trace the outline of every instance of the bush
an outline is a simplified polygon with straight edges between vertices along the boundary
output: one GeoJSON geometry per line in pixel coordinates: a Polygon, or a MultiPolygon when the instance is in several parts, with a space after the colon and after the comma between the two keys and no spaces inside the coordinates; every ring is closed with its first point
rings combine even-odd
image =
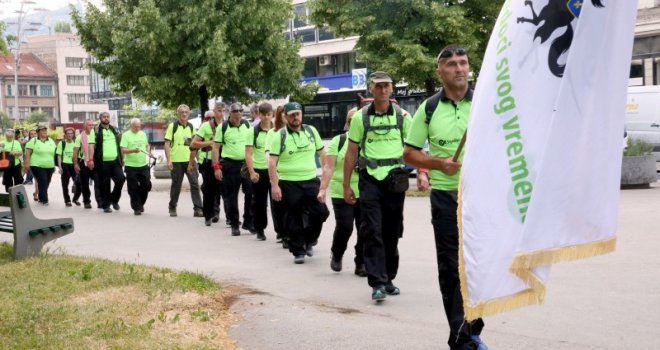
{"type": "Polygon", "coordinates": [[[624,152],[624,156],[639,156],[648,155],[652,153],[653,149],[653,145],[641,139],[637,139],[629,138],[627,143],[628,145],[624,152]]]}

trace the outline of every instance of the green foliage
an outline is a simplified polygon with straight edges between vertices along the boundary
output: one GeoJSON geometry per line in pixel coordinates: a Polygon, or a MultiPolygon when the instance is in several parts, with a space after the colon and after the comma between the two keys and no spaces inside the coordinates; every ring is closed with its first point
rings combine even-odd
{"type": "Polygon", "coordinates": [[[312,101],[317,93],[321,86],[318,81],[314,81],[307,84],[300,86],[295,93],[290,96],[290,100],[298,102],[304,104],[312,101]]]}
{"type": "Polygon", "coordinates": [[[28,122],[26,123],[37,124],[45,122],[48,122],[48,117],[45,113],[41,112],[32,112],[28,117],[26,121],[28,122]]]}
{"type": "Polygon", "coordinates": [[[199,89],[205,86],[210,96],[234,97],[245,103],[255,99],[249,91],[267,93],[275,97],[282,97],[296,91],[303,62],[298,56],[299,43],[285,39],[283,33],[286,22],[293,14],[290,0],[245,0],[240,2],[225,0],[137,0],[133,1],[106,0],[104,12],[88,2],[85,18],[72,6],[72,16],[83,46],[91,55],[102,61],[90,65],[100,74],[111,79],[120,92],[132,91],[134,96],[146,101],[157,101],[164,107],[171,108],[183,103],[193,106],[200,106],[199,89]]]}
{"type": "Polygon", "coordinates": [[[9,53],[8,46],[8,42],[9,38],[5,39],[3,35],[5,30],[6,30],[6,25],[4,22],[0,21],[0,54],[1,54],[5,55],[9,53]]]}
{"type": "Polygon", "coordinates": [[[2,111],[0,111],[0,129],[4,130],[8,128],[13,128],[14,126],[14,120],[8,116],[8,114],[2,111]]]}
{"type": "Polygon", "coordinates": [[[344,37],[360,35],[356,47],[360,60],[365,61],[371,70],[384,70],[391,74],[397,81],[403,79],[413,88],[425,88],[429,94],[435,89],[436,77],[436,58],[441,48],[449,44],[460,44],[468,50],[470,57],[472,70],[478,73],[488,40],[503,0],[445,0],[441,1],[421,0],[371,0],[366,7],[363,1],[337,0],[312,0],[307,3],[312,11],[311,20],[318,25],[326,24],[337,36],[344,37]]]}
{"type": "Polygon", "coordinates": [[[57,21],[54,28],[55,33],[71,33],[71,26],[69,22],[65,21],[57,21]]]}
{"type": "Polygon", "coordinates": [[[653,150],[653,145],[641,139],[628,138],[627,143],[627,147],[624,151],[624,156],[642,156],[651,154],[653,150]]]}

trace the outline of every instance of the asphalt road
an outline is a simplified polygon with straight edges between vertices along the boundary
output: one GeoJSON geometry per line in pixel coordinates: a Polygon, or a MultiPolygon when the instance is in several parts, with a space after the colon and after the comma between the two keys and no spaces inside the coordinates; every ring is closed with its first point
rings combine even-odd
{"type": "MultiPolygon", "coordinates": [[[[61,199],[59,176],[55,175],[50,190],[50,207],[31,204],[38,217],[75,217],[75,232],[47,246],[52,251],[188,270],[206,274],[226,285],[240,286],[244,292],[232,307],[239,319],[230,334],[243,349],[445,349],[448,332],[437,283],[434,249],[430,220],[430,206],[427,198],[407,198],[405,209],[405,232],[400,244],[401,266],[396,282],[403,292],[378,305],[369,300],[371,291],[365,279],[353,275],[352,250],[344,258],[344,271],[335,274],[329,267],[331,235],[334,225],[331,219],[325,226],[314,256],[303,265],[294,265],[290,254],[274,242],[274,233],[267,229],[268,241],[260,242],[248,233],[233,238],[223,222],[206,228],[201,218],[192,218],[192,206],[189,193],[181,193],[177,218],[169,218],[167,210],[167,180],[155,180],[155,188],[162,190],[150,193],[144,215],[135,217],[130,209],[127,193],[121,198],[121,211],[105,214],[96,209],[66,208],[61,199]]],[[[612,254],[554,267],[548,285],[545,305],[529,307],[486,319],[486,326],[482,338],[492,350],[507,349],[589,350],[660,349],[660,332],[654,318],[660,311],[660,183],[655,183],[651,189],[622,191],[617,250],[612,254]]]]}

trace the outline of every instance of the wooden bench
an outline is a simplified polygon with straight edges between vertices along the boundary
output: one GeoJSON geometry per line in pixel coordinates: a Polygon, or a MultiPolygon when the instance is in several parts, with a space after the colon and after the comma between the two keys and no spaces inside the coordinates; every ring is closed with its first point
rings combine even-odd
{"type": "Polygon", "coordinates": [[[23,185],[19,185],[9,189],[9,193],[0,193],[0,207],[9,207],[11,211],[0,211],[0,232],[13,233],[14,237],[13,253],[15,260],[38,255],[45,243],[56,239],[66,235],[74,231],[73,218],[68,218],[48,219],[42,220],[36,218],[30,208],[29,197],[23,185]]]}

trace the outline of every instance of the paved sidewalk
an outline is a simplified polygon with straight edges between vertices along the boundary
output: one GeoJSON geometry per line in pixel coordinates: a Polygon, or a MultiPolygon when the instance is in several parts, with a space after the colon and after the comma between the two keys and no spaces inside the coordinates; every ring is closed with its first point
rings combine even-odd
{"type": "MultiPolygon", "coordinates": [[[[396,282],[403,292],[379,305],[372,303],[366,280],[353,275],[352,249],[344,257],[344,271],[335,274],[329,267],[331,237],[334,226],[332,217],[325,226],[314,256],[303,265],[294,265],[290,254],[274,242],[274,233],[268,228],[266,242],[256,241],[255,236],[246,233],[233,238],[223,222],[205,228],[202,218],[194,218],[189,192],[181,193],[177,218],[169,218],[167,211],[167,180],[155,180],[157,191],[150,194],[144,215],[134,217],[126,193],[121,197],[121,211],[106,215],[97,209],[85,210],[79,207],[66,208],[62,200],[59,176],[55,174],[50,190],[50,206],[31,205],[39,218],[74,216],[76,232],[47,247],[69,253],[201,272],[227,285],[238,285],[248,288],[232,308],[240,318],[230,333],[242,349],[446,349],[447,327],[437,284],[435,254],[430,222],[430,206],[427,198],[407,198],[405,210],[405,232],[400,244],[401,266],[396,282]]],[[[558,265],[553,268],[544,306],[526,308],[487,319],[483,337],[491,349],[582,350],[660,349],[660,334],[654,318],[660,311],[660,183],[650,189],[622,191],[617,251],[612,254],[578,262],[558,265]]]]}

